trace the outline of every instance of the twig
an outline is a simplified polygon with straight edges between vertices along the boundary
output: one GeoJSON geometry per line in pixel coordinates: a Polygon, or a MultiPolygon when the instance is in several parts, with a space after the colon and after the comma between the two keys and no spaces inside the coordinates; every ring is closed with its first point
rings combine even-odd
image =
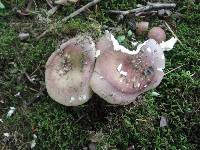
{"type": "Polygon", "coordinates": [[[28,74],[27,72],[24,72],[25,75],[29,81],[30,82],[33,84],[35,84],[35,83],[32,79],[28,74]]]}
{"type": "Polygon", "coordinates": [[[166,75],[180,68],[186,64],[184,64],[182,65],[177,67],[171,70],[164,74],[166,75]]]}
{"type": "Polygon", "coordinates": [[[74,124],[76,124],[85,117],[88,115],[82,115],[79,119],[74,122],[74,124]]]}
{"type": "Polygon", "coordinates": [[[34,0],[29,0],[25,10],[26,11],[28,12],[31,8],[33,1],[34,0]]]}
{"type": "Polygon", "coordinates": [[[55,13],[60,7],[60,5],[58,5],[53,7],[48,11],[48,15],[49,17],[53,15],[54,13],[55,15],[55,13]]]}
{"type": "Polygon", "coordinates": [[[134,15],[137,16],[141,16],[150,15],[154,15],[158,12],[156,11],[149,11],[147,12],[139,12],[134,15]]]}
{"type": "Polygon", "coordinates": [[[53,2],[50,0],[46,0],[46,1],[49,7],[50,6],[51,8],[55,7],[53,5],[53,2]]]}
{"type": "Polygon", "coordinates": [[[181,45],[182,46],[184,45],[182,43],[177,36],[173,31],[169,25],[165,20],[164,22],[166,26],[175,38],[177,38],[177,40],[181,45]]]}
{"type": "Polygon", "coordinates": [[[111,10],[108,12],[113,13],[125,16],[126,15],[133,13],[137,13],[142,12],[154,10],[165,9],[171,9],[176,7],[176,4],[174,3],[147,3],[147,5],[145,6],[130,10],[123,11],[119,10],[111,10]]]}
{"type": "Polygon", "coordinates": [[[71,18],[75,17],[76,16],[90,7],[96,4],[102,0],[94,0],[90,2],[84,6],[72,13],[68,16],[62,19],[62,22],[65,22],[71,18]]]}
{"type": "Polygon", "coordinates": [[[26,102],[26,106],[30,106],[40,98],[38,97],[41,97],[43,95],[46,88],[44,87],[42,87],[39,92],[40,93],[35,94],[33,98],[28,102],[26,102]]]}
{"type": "Polygon", "coordinates": [[[136,121],[147,122],[147,120],[145,119],[136,119],[136,121]]]}
{"type": "MultiPolygon", "coordinates": [[[[74,17],[78,15],[82,12],[86,10],[90,7],[96,4],[102,0],[94,0],[90,2],[84,6],[70,14],[70,15],[62,19],[61,22],[65,22],[74,17]]],[[[36,38],[39,39],[46,35],[49,31],[50,31],[54,28],[52,25],[40,35],[36,38]]]]}
{"type": "Polygon", "coordinates": [[[30,75],[31,76],[40,68],[41,62],[40,62],[38,66],[36,68],[30,75]]]}

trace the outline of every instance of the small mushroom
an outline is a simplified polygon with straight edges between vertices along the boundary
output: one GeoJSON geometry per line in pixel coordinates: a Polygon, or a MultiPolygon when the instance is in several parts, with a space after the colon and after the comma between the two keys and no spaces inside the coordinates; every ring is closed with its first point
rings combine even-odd
{"type": "Polygon", "coordinates": [[[154,27],[149,31],[148,36],[148,38],[153,39],[157,42],[160,43],[166,40],[166,36],[165,32],[162,28],[158,27],[154,27]]]}
{"type": "Polygon", "coordinates": [[[97,58],[93,74],[91,80],[91,84],[92,90],[109,103],[114,104],[118,104],[125,105],[135,101],[136,97],[142,93],[158,86],[162,79],[164,75],[162,70],[165,66],[165,59],[164,54],[159,44],[155,40],[151,39],[138,46],[136,50],[131,51],[127,49],[123,46],[119,44],[112,34],[108,33],[99,40],[96,45],[96,49],[100,50],[101,55],[97,58]]]}
{"type": "Polygon", "coordinates": [[[60,103],[67,106],[75,106],[80,105],[88,101],[91,97],[92,93],[89,83],[93,71],[95,60],[95,45],[91,37],[87,36],[79,36],[72,39],[61,45],[59,50],[56,51],[51,55],[46,64],[45,79],[47,91],[51,98],[60,103]]]}
{"type": "Polygon", "coordinates": [[[136,33],[139,35],[145,34],[148,30],[149,26],[149,22],[137,22],[136,25],[136,33]]]}

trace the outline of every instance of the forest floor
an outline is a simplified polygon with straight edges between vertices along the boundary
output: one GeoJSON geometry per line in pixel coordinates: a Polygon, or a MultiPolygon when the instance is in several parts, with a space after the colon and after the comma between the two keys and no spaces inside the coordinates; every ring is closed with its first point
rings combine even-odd
{"type": "MultiPolygon", "coordinates": [[[[64,23],[57,24],[53,30],[38,40],[37,37],[50,25],[65,17],[75,10],[89,2],[89,0],[81,0],[79,4],[67,6],[63,7],[57,11],[55,15],[48,17],[47,12],[49,8],[46,1],[35,1],[31,9],[31,14],[28,16],[23,16],[17,15],[15,10],[24,8],[25,0],[12,1],[4,0],[2,2],[5,6],[5,10],[0,10],[0,120],[0,150],[15,149],[29,149],[36,134],[35,143],[36,141],[35,149],[86,149],[93,146],[99,149],[109,150],[144,149],[166,149],[171,150],[179,149],[183,150],[200,149],[200,58],[200,6],[199,2],[192,0],[176,0],[177,6],[172,16],[166,18],[162,18],[155,16],[148,16],[144,18],[135,18],[138,20],[149,21],[151,26],[163,25],[164,20],[168,22],[175,33],[181,41],[182,45],[178,42],[172,51],[165,53],[166,59],[166,64],[165,73],[169,72],[164,78],[159,86],[155,89],[147,92],[138,98],[141,104],[135,105],[131,104],[126,106],[114,106],[103,101],[95,94],[90,101],[83,105],[76,107],[66,107],[59,104],[52,100],[44,90],[44,76],[45,64],[48,58],[51,54],[61,43],[78,34],[89,33],[95,41],[103,34],[106,29],[112,29],[116,36],[127,35],[129,28],[125,22],[117,22],[116,16],[111,16],[107,11],[111,9],[127,9],[136,8],[136,4],[145,3],[138,0],[103,0],[94,7],[64,23]],[[31,36],[25,41],[21,41],[18,36],[20,32],[27,32],[31,36]],[[167,119],[167,126],[160,128],[160,121],[161,117],[167,119]],[[14,114],[10,117],[5,117],[11,106],[15,108],[14,114]],[[156,97],[152,95],[153,90],[161,95],[156,97]],[[176,15],[175,11],[182,15],[176,15]],[[33,83],[30,78],[35,79],[33,83]]],[[[167,38],[173,37],[171,33],[167,30],[167,38]]],[[[141,40],[145,37],[137,37],[141,40]]]]}

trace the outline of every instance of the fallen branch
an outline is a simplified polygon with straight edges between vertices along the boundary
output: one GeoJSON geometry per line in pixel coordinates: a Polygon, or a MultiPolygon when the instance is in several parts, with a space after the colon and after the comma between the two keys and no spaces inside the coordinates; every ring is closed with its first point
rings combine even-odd
{"type": "Polygon", "coordinates": [[[125,16],[126,15],[133,13],[137,13],[149,11],[163,9],[171,9],[176,7],[176,4],[174,3],[147,3],[147,5],[145,6],[140,7],[135,9],[123,11],[119,10],[111,10],[108,12],[113,13],[125,16]]]}
{"type": "MultiPolygon", "coordinates": [[[[86,10],[90,7],[96,4],[102,0],[94,0],[90,2],[84,6],[70,14],[70,15],[62,19],[61,22],[65,22],[74,17],[78,15],[82,12],[86,10]]],[[[55,27],[52,25],[40,35],[36,38],[39,39],[46,35],[46,33],[47,33],[53,29],[55,27]]]]}

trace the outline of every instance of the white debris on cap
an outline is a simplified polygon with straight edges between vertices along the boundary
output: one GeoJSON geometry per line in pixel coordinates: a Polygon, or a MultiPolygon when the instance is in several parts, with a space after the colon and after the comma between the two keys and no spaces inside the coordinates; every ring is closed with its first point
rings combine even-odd
{"type": "Polygon", "coordinates": [[[140,83],[137,83],[137,87],[140,87],[140,83]]]}
{"type": "Polygon", "coordinates": [[[79,99],[80,101],[85,100],[87,99],[86,95],[82,95],[78,97],[80,98],[79,99]]]}
{"type": "Polygon", "coordinates": [[[117,67],[117,71],[120,72],[122,68],[122,64],[121,64],[117,67]]]}
{"type": "Polygon", "coordinates": [[[121,75],[126,76],[127,76],[127,72],[121,70],[122,68],[122,64],[120,64],[117,68],[117,70],[121,75]]]}
{"type": "Polygon", "coordinates": [[[151,52],[151,48],[149,46],[147,49],[148,52],[151,52]]]}
{"type": "Polygon", "coordinates": [[[122,75],[127,76],[127,72],[123,71],[120,71],[121,76],[122,75]]]}
{"type": "Polygon", "coordinates": [[[71,97],[69,102],[71,103],[76,99],[74,97],[71,97]]]}
{"type": "Polygon", "coordinates": [[[34,133],[33,135],[33,139],[30,144],[31,149],[33,149],[36,145],[36,141],[37,137],[34,133]]]}
{"type": "Polygon", "coordinates": [[[105,77],[101,76],[98,78],[102,79],[105,77]]]}
{"type": "Polygon", "coordinates": [[[165,59],[164,53],[161,57],[163,59],[165,59]]]}
{"type": "Polygon", "coordinates": [[[164,42],[160,43],[160,45],[163,51],[171,51],[169,50],[173,49],[174,46],[177,41],[177,38],[173,37],[171,39],[166,41],[167,42],[162,41],[164,42]]]}
{"type": "Polygon", "coordinates": [[[157,70],[163,72],[163,68],[157,68],[157,70]]]}
{"type": "Polygon", "coordinates": [[[13,112],[14,113],[16,109],[15,107],[10,107],[10,109],[7,114],[7,118],[12,116],[13,112]]]}
{"type": "Polygon", "coordinates": [[[100,54],[100,50],[97,50],[95,54],[96,59],[100,54]]]}
{"type": "Polygon", "coordinates": [[[3,123],[3,121],[4,120],[0,119],[0,122],[3,123]]]}
{"type": "Polygon", "coordinates": [[[136,50],[133,50],[131,51],[123,46],[119,44],[119,43],[111,33],[110,36],[111,34],[110,40],[112,41],[113,45],[115,51],[121,51],[122,53],[126,53],[132,55],[138,54],[141,49],[141,47],[145,45],[147,41],[146,41],[143,43],[138,45],[136,50]]]}
{"type": "Polygon", "coordinates": [[[131,42],[132,46],[134,46],[134,47],[138,45],[138,42],[131,42]]]}
{"type": "Polygon", "coordinates": [[[5,137],[9,137],[10,135],[10,133],[3,133],[3,134],[5,137]]]}

